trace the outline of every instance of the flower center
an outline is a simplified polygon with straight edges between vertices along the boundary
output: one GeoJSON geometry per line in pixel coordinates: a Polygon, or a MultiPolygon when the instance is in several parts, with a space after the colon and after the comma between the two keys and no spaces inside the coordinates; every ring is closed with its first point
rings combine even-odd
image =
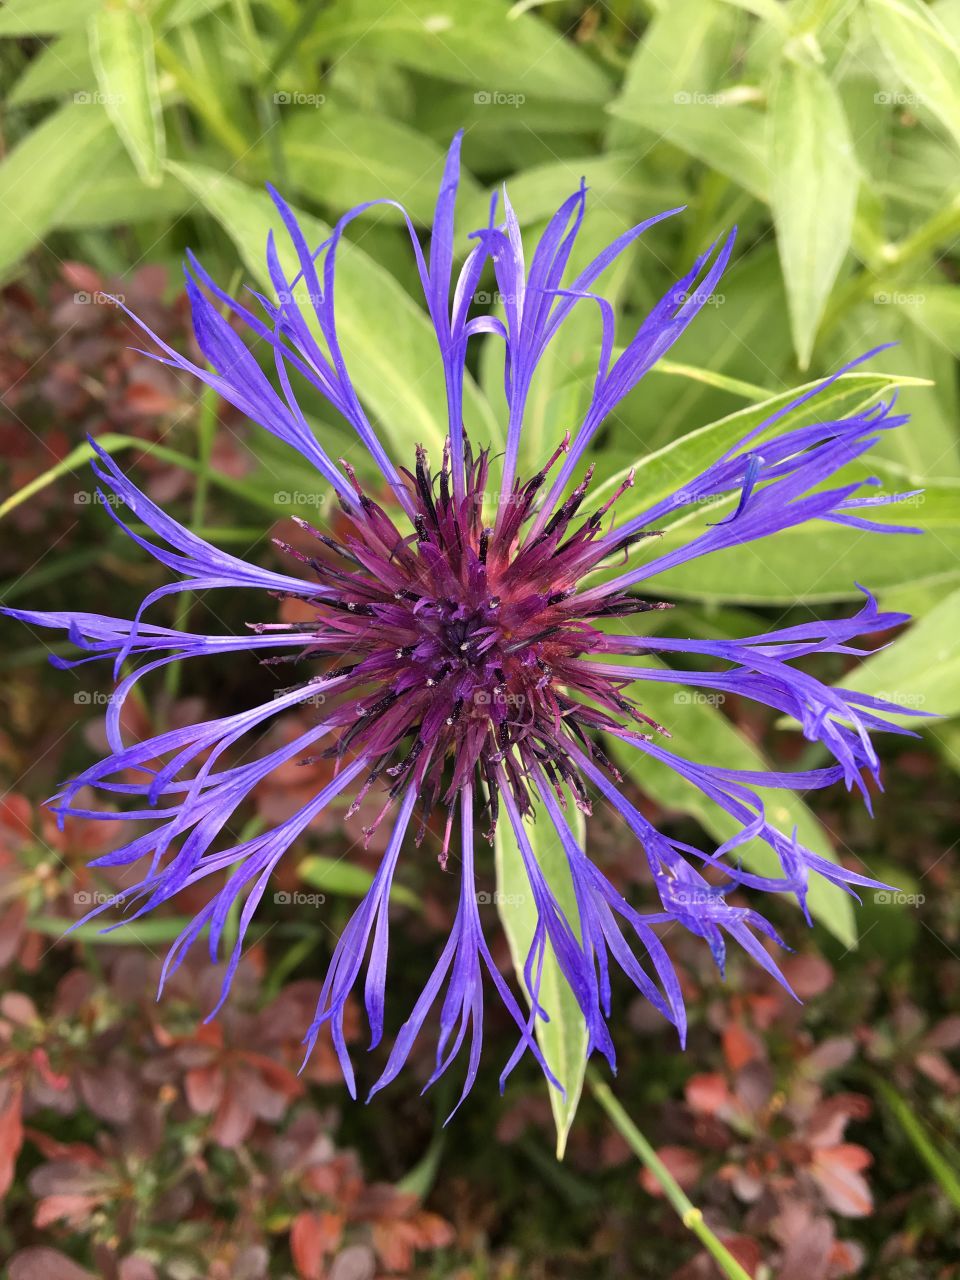
{"type": "Polygon", "coordinates": [[[412,510],[413,533],[403,534],[389,514],[363,492],[347,463],[341,462],[357,490],[356,504],[342,503],[349,531],[337,540],[297,520],[324,548],[313,558],[280,544],[312,568],[324,590],[307,597],[318,613],[315,624],[305,624],[305,659],[334,659],[316,680],[336,686],[323,717],[337,737],[326,754],[341,759],[363,753],[372,767],[353,809],[374,782],[391,780],[384,814],[400,791],[415,784],[422,798],[424,824],[436,802],[452,807],[460,790],[478,774],[485,784],[493,829],[498,791],[505,775],[522,811],[528,807],[527,783],[533,769],[545,771],[557,786],[567,781],[584,808],[587,802],[567,748],[572,741],[607,763],[599,748],[590,746],[588,730],[621,730],[617,715],[648,722],[621,691],[628,681],[604,677],[590,667],[589,656],[604,651],[605,637],[593,620],[665,606],[620,593],[593,604],[578,600],[577,584],[612,553],[600,534],[604,516],[629,481],[602,507],[573,528],[590,476],[528,536],[522,536],[547,472],[565,448],[565,441],[542,470],[514,490],[490,527],[481,521],[489,455],[466,460],[466,494],[458,499],[451,494],[447,452],[439,475],[432,479],[424,450],[420,449],[404,505],[412,510]]]}

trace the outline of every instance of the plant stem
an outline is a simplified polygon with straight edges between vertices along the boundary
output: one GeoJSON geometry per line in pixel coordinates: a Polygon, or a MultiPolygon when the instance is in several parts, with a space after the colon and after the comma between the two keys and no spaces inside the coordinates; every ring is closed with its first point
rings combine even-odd
{"type": "Polygon", "coordinates": [[[277,76],[312,30],[326,0],[310,0],[303,8],[297,22],[278,46],[264,79],[265,84],[271,86],[275,83],[277,76]]]}
{"type": "Polygon", "coordinates": [[[158,64],[173,76],[186,102],[191,106],[213,135],[224,145],[236,162],[242,160],[250,150],[249,142],[243,132],[229,118],[216,98],[181,59],[167,39],[157,38],[155,42],[155,51],[158,64]]]}
{"type": "Polygon", "coordinates": [[[751,1280],[750,1276],[704,1222],[702,1211],[691,1202],[650,1144],[627,1114],[605,1082],[600,1079],[594,1068],[588,1066],[586,1076],[593,1094],[633,1152],[654,1177],[685,1227],[693,1233],[710,1254],[728,1280],[751,1280]]]}

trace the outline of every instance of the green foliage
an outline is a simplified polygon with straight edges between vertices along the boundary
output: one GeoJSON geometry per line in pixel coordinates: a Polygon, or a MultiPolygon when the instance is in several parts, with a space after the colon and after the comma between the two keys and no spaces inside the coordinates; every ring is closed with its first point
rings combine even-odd
{"type": "MultiPolygon", "coordinates": [[[[574,995],[562,972],[551,945],[547,940],[539,972],[539,1001],[549,1014],[549,1022],[537,1021],[537,1036],[543,1056],[564,1092],[549,1086],[549,1095],[557,1132],[557,1157],[562,1159],[581,1096],[586,1065],[587,1029],[574,995]]],[[[497,826],[495,841],[497,876],[497,909],[509,943],[512,960],[529,1001],[530,994],[523,976],[539,916],[518,842],[507,821],[497,826]]],[[[563,846],[547,816],[526,831],[533,852],[558,903],[571,921],[577,918],[575,893],[563,846]]],[[[568,794],[567,800],[568,818],[574,834],[583,847],[587,826],[568,794]]],[[[538,973],[536,961],[532,972],[538,973]]]]}
{"type": "MultiPolygon", "coordinates": [[[[489,194],[506,178],[523,227],[535,231],[584,174],[591,189],[584,253],[655,210],[685,204],[686,212],[648,234],[602,282],[619,309],[621,343],[645,309],[724,228],[740,224],[737,254],[719,293],[659,369],[622,405],[596,456],[608,487],[634,466],[638,483],[620,511],[672,491],[789,397],[789,389],[886,340],[901,344],[788,419],[849,412],[897,389],[914,425],[879,447],[875,473],[886,489],[923,489],[923,495],[881,517],[922,528],[926,536],[882,540],[827,523],[784,533],[757,549],[725,552],[668,574],[657,586],[666,596],[710,606],[715,627],[738,606],[781,608],[854,600],[857,580],[916,609],[919,622],[843,684],[923,699],[922,709],[949,717],[935,728],[939,743],[956,743],[960,705],[955,639],[960,623],[960,457],[955,359],[960,355],[960,170],[960,7],[955,0],[786,0],[672,0],[668,3],[508,5],[507,0],[410,0],[391,8],[378,1],[206,0],[10,0],[0,13],[6,83],[4,160],[0,163],[0,277],[28,270],[30,253],[90,261],[105,271],[146,259],[174,267],[189,243],[228,279],[234,269],[262,288],[264,239],[276,219],[262,186],[269,177],[304,213],[309,236],[318,244],[347,205],[383,195],[405,202],[418,225],[428,223],[446,145],[457,126],[467,129],[460,239],[485,219],[489,194]]],[[[442,376],[397,211],[384,206],[351,224],[340,258],[336,309],[359,393],[400,458],[419,440],[438,451],[446,427],[442,376]]],[[[576,418],[588,390],[599,337],[596,313],[583,306],[552,350],[531,392],[527,461],[534,462],[576,418]]],[[[186,447],[153,452],[205,477],[235,509],[234,526],[306,486],[268,441],[249,476],[222,475],[186,447]]],[[[473,436],[501,444],[500,362],[491,344],[465,388],[465,419],[473,436]]],[[[682,717],[698,745],[752,760],[757,751],[718,708],[682,717]]],[[[0,511],[12,511],[84,463],[87,446],[71,440],[72,453],[46,464],[0,511]]],[[[826,893],[811,903],[834,934],[852,940],[846,900],[826,893]]],[[[830,857],[830,838],[798,800],[780,801],[817,849],[830,857]]],[[[688,539],[730,507],[722,501],[681,518],[671,532],[688,539]]],[[[669,800],[713,830],[715,819],[674,781],[669,800]]],[[[562,1147],[583,1079],[571,1073],[566,1112],[556,1114],[562,1147]]],[[[518,959],[530,926],[501,909],[518,959]]],[[[672,703],[655,711],[678,733],[672,703]]],[[[504,885],[514,874],[501,841],[504,885]]]]}

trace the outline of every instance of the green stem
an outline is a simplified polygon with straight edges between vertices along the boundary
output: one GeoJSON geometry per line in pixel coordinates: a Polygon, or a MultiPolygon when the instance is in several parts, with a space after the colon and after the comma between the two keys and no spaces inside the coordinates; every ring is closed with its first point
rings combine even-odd
{"type": "Polygon", "coordinates": [[[898,279],[908,276],[907,269],[943,244],[953,239],[960,230],[960,193],[915,231],[897,244],[887,246],[881,256],[843,282],[832,294],[818,332],[818,344],[822,345],[839,323],[853,307],[869,299],[872,294],[898,279]]]}
{"type": "Polygon", "coordinates": [[[266,80],[270,73],[270,67],[262,40],[254,22],[250,7],[249,0],[234,0],[234,8],[237,14],[237,21],[252,63],[256,64],[258,69],[254,78],[255,108],[260,129],[268,148],[273,181],[281,191],[288,185],[284,153],[281,141],[280,118],[278,106],[266,80]]]}
{"type": "Polygon", "coordinates": [[[816,33],[824,23],[825,19],[829,17],[834,6],[834,0],[813,0],[808,6],[808,10],[801,20],[796,30],[796,34],[801,36],[816,33]]]}
{"type": "Polygon", "coordinates": [[[952,240],[960,229],[960,194],[957,194],[941,209],[911,234],[894,247],[888,260],[899,267],[935,249],[940,245],[952,240]]]}
{"type": "Polygon", "coordinates": [[[250,150],[249,142],[240,129],[228,118],[215,97],[206,91],[200,80],[180,58],[167,40],[158,37],[155,42],[155,53],[159,65],[173,76],[185,100],[196,112],[211,132],[229,151],[234,160],[240,161],[250,150]]]}
{"type": "Polygon", "coordinates": [[[276,81],[276,77],[285,66],[290,58],[297,50],[302,42],[311,32],[318,16],[327,0],[313,0],[303,7],[298,21],[279,45],[264,78],[264,83],[272,86],[276,81]]]}
{"type": "Polygon", "coordinates": [[[905,1098],[877,1072],[869,1071],[866,1076],[881,1099],[955,1208],[960,1208],[960,1174],[955,1162],[937,1146],[934,1136],[916,1113],[911,1103],[905,1098]]]}
{"type": "Polygon", "coordinates": [[[694,1234],[729,1280],[751,1280],[749,1275],[706,1224],[701,1210],[691,1202],[650,1144],[624,1110],[607,1085],[592,1067],[587,1067],[587,1080],[595,1097],[636,1156],[654,1177],[685,1227],[694,1234]]]}

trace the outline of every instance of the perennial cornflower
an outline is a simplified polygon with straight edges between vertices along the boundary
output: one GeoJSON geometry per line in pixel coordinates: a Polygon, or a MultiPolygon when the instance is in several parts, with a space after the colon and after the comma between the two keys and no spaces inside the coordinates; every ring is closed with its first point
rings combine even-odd
{"type": "Polygon", "coordinates": [[[95,866],[144,866],[140,880],[119,894],[132,921],[211,877],[211,896],[165,957],[165,978],[205,930],[216,961],[232,907],[240,907],[222,983],[226,998],[253,914],[279,861],[327,805],[351,795],[348,817],[371,795],[390,833],[376,876],[333,948],[306,1048],[329,1026],[348,1086],[356,1090],[344,1034],[344,1007],[360,981],[373,1046],[382,1039],[386,1018],[390,895],[404,841],[437,823],[440,868],[461,876],[457,914],[436,965],[398,1033],[374,1092],[397,1076],[433,1007],[440,1001],[435,1080],[471,1038],[464,1096],[479,1070],[485,988],[492,986],[517,1024],[518,1041],[500,1083],[527,1049],[555,1082],[536,1040],[537,1024],[552,1012],[539,989],[546,952],[551,948],[589,1029],[588,1047],[615,1063],[610,1028],[611,958],[684,1039],[686,1013],[662,926],[679,926],[704,939],[721,968],[728,937],[785,984],[772,953],[778,934],[758,910],[729,902],[730,890],[794,894],[804,910],[812,874],[850,891],[879,883],[826,859],[771,823],[756,788],[815,789],[841,781],[865,797],[880,768],[870,730],[906,731],[884,714],[903,709],[866,695],[826,685],[795,663],[811,654],[856,654],[855,638],[904,623],[868,595],[855,616],[793,625],[737,639],[691,639],[631,631],[636,614],[670,607],[656,597],[656,578],[667,569],[816,520],[884,533],[916,531],[870,519],[870,509],[897,496],[860,497],[861,477],[828,483],[904,419],[889,402],[843,418],[818,419],[815,399],[844,369],[785,403],[674,494],[616,513],[634,478],[628,473],[587,502],[593,467],[581,465],[601,426],[711,297],[733,250],[734,235],[707,252],[668,290],[618,354],[611,305],[592,290],[606,268],[664,213],[630,229],[566,283],[587,196],[583,184],[549,220],[527,269],[518,221],[505,194],[502,222],[494,202],[454,283],[454,211],[459,172],[459,135],[447,157],[427,254],[404,213],[445,380],[450,431],[441,458],[390,459],[351,382],[338,337],[334,303],[335,265],[343,231],[369,204],[346,213],[320,248],[309,245],[291,208],[270,191],[300,268],[288,279],[271,232],[265,251],[275,297],[255,311],[225,293],[191,256],[187,282],[197,339],[208,366],[199,367],[151,333],[165,363],[188,372],[293,449],[332,489],[342,513],[326,529],[296,521],[313,542],[312,555],[281,543],[291,571],[271,571],[215,547],[164,512],[94,443],[107,511],[134,541],[178,577],[148,594],[133,620],[88,613],[8,612],[34,626],[64,629],[90,662],[110,655],[119,684],[105,716],[111,754],[66,784],[56,803],[59,814],[148,825],[95,866]],[[651,680],[739,696],[794,718],[831,763],[797,772],[754,772],[695,763],[670,750],[669,729],[644,714],[642,689],[651,680]],[[120,709],[141,676],[189,657],[256,653],[304,677],[261,706],[125,743],[120,709]],[[518,475],[525,406],[538,364],[575,307],[599,308],[599,360],[588,408],[531,475],[518,475]],[[538,918],[524,970],[530,1013],[495,964],[477,911],[475,828],[491,834],[499,820],[513,831],[538,918]],[[601,744],[612,736],[635,749],[641,787],[645,757],[667,765],[734,820],[738,833],[718,848],[701,849],[662,834],[621,790],[622,778],[601,744]],[[308,621],[253,620],[244,635],[193,634],[143,620],[146,609],[177,592],[252,589],[307,605],[308,621]],[[589,814],[592,796],[613,807],[624,823],[657,898],[655,910],[637,911],[586,854],[574,834],[570,804],[589,814]],[[505,346],[506,445],[502,457],[466,437],[461,414],[468,343],[478,334],[505,346]],[[335,762],[329,783],[275,828],[238,843],[230,823],[255,788],[285,763],[307,758],[335,762]],[[365,488],[348,462],[332,460],[297,405],[293,375],[318,390],[356,433],[382,477],[365,488]],[[575,896],[575,919],[563,912],[531,846],[527,824],[535,812],[562,843],[575,896]],[[264,751],[262,730],[285,711],[317,705],[316,721],[283,746],[264,751]],[[679,539],[677,513],[726,498],[733,511],[679,539]],[[738,850],[755,838],[773,850],[779,873],[763,875],[744,869],[738,850]],[[504,319],[475,313],[475,296],[484,270],[494,271],[504,319]],[[236,332],[244,326],[276,365],[272,381],[236,332]],[[79,789],[99,791],[115,808],[88,807],[79,789]],[[692,669],[678,670],[654,659],[692,661],[692,669]]]}

